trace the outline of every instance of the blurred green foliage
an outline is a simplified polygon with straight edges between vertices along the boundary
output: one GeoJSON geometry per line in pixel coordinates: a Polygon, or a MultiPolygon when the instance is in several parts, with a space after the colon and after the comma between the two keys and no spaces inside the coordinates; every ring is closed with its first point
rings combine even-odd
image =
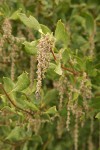
{"type": "Polygon", "coordinates": [[[27,0],[1,0],[0,3],[0,54],[0,127],[0,149],[5,150],[12,150],[10,149],[19,150],[64,150],[68,149],[73,150],[100,150],[100,140],[100,69],[100,50],[100,0],[27,0]],[[53,50],[54,54],[56,57],[56,62],[54,61],[54,57],[50,54],[50,65],[46,73],[41,92],[41,100],[37,100],[35,96],[37,77],[36,70],[37,72],[37,53],[38,49],[37,46],[42,34],[46,35],[47,33],[55,38],[55,46],[53,50]],[[68,114],[68,101],[69,103],[68,95],[71,91],[70,87],[66,84],[70,82],[70,84],[78,90],[83,80],[82,73],[87,72],[87,77],[91,80],[86,82],[87,92],[90,85],[92,89],[92,98],[88,99],[87,101],[89,109],[84,108],[83,104],[84,100],[81,94],[76,91],[72,93],[72,101],[73,106],[78,101],[78,108],[73,108],[79,111],[81,110],[85,113],[79,115],[78,144],[78,149],[74,149],[75,143],[74,129],[75,121],[75,117],[71,111],[70,117],[71,118],[70,125],[70,131],[68,132],[66,128],[66,122],[68,114]],[[60,88],[57,88],[55,84],[59,81],[61,83],[63,79],[63,70],[65,66],[64,74],[67,78],[67,83],[65,81],[65,92],[63,98],[63,108],[59,111],[60,88]],[[2,41],[4,33],[3,29],[5,18],[11,21],[12,31],[11,36],[2,41]],[[13,75],[12,70],[14,64],[15,69],[13,75]],[[13,48],[16,52],[13,57],[13,48]],[[14,57],[14,63],[12,65],[13,59],[14,57]],[[60,132],[62,136],[59,136],[60,132]]]}

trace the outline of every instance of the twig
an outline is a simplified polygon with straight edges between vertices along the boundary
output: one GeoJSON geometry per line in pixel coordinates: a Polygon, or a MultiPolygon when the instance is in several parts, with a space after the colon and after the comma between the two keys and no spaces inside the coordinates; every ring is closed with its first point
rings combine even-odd
{"type": "Polygon", "coordinates": [[[69,68],[67,68],[62,65],[61,64],[62,69],[66,70],[70,72],[74,75],[78,75],[78,72],[76,72],[72,70],[69,68]]]}
{"type": "Polygon", "coordinates": [[[56,57],[52,49],[51,48],[51,52],[53,56],[55,61],[56,61],[56,57]]]}
{"type": "MultiPolygon", "coordinates": [[[[62,69],[66,70],[70,72],[74,75],[78,75],[79,73],[80,72],[75,72],[75,71],[70,69],[63,66],[63,64],[61,65],[62,69]]],[[[51,52],[55,61],[57,60],[57,59],[52,49],[51,52]]]]}
{"type": "Polygon", "coordinates": [[[0,87],[3,91],[10,102],[14,107],[30,115],[32,115],[34,114],[30,112],[21,108],[14,103],[14,102],[7,93],[2,84],[0,82],[0,87]]]}

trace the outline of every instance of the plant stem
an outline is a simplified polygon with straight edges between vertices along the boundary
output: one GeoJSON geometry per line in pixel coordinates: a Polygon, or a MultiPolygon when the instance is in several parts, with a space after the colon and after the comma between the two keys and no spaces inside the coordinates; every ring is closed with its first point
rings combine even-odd
{"type": "MultiPolygon", "coordinates": [[[[64,67],[63,64],[61,65],[62,69],[66,70],[70,72],[74,75],[78,75],[80,73],[78,72],[74,72],[76,71],[72,70],[69,68],[64,67]]],[[[57,60],[57,59],[52,49],[51,52],[55,61],[57,60]]]]}
{"type": "Polygon", "coordinates": [[[6,91],[1,83],[0,82],[0,87],[3,91],[10,102],[14,107],[30,115],[32,115],[34,114],[30,112],[21,108],[14,103],[14,102],[10,97],[6,91]]]}

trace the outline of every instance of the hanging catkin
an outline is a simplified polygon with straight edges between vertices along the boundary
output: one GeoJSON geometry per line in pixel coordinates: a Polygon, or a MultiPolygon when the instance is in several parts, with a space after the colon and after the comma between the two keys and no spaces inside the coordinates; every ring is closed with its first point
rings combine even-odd
{"type": "Polygon", "coordinates": [[[13,82],[15,78],[15,58],[16,52],[15,52],[17,48],[16,44],[13,44],[11,55],[11,78],[13,82]]]}
{"type": "Polygon", "coordinates": [[[66,88],[66,79],[64,73],[63,73],[61,77],[60,76],[58,84],[59,98],[59,105],[58,106],[59,110],[61,110],[63,106],[64,92],[65,94],[66,88]]]}
{"type": "Polygon", "coordinates": [[[67,114],[66,127],[67,131],[71,130],[70,129],[69,127],[70,123],[70,107],[68,105],[67,110],[67,114]]]}
{"type": "Polygon", "coordinates": [[[37,79],[36,94],[36,99],[40,98],[40,92],[42,85],[42,80],[45,76],[45,71],[46,73],[48,66],[49,68],[50,54],[50,53],[54,45],[54,37],[53,39],[52,35],[48,34],[44,35],[40,38],[37,48],[38,46],[37,59],[38,63],[37,68],[37,79]]]}
{"type": "Polygon", "coordinates": [[[12,35],[12,27],[9,19],[7,18],[6,18],[3,23],[2,30],[3,28],[3,39],[10,39],[12,35]]]}
{"type": "Polygon", "coordinates": [[[69,101],[67,107],[67,114],[66,127],[67,131],[71,130],[70,129],[69,127],[70,123],[70,114],[71,108],[72,106],[70,102],[71,102],[72,98],[72,92],[69,92],[68,97],[69,97],[69,101]]]}

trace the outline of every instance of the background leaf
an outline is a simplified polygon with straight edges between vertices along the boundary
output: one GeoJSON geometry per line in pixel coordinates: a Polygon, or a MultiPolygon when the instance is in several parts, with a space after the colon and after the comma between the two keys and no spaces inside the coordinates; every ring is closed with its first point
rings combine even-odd
{"type": "Polygon", "coordinates": [[[23,43],[25,47],[25,49],[24,49],[27,54],[33,55],[37,53],[37,41],[28,42],[26,41],[23,43]]]}
{"type": "Polygon", "coordinates": [[[62,70],[60,61],[56,66],[55,70],[54,70],[57,74],[62,75],[62,70]]]}
{"type": "Polygon", "coordinates": [[[65,47],[67,47],[69,43],[69,39],[67,31],[65,29],[64,25],[61,21],[60,19],[57,23],[55,33],[55,37],[58,42],[61,41],[63,43],[65,47]]]}
{"type": "Polygon", "coordinates": [[[18,15],[20,20],[28,27],[34,29],[34,30],[38,30],[38,32],[41,28],[41,27],[38,21],[32,16],[27,17],[25,14],[21,13],[18,14],[20,15],[18,15]]]}
{"type": "Polygon", "coordinates": [[[3,77],[4,87],[7,92],[10,92],[12,89],[13,91],[13,89],[15,85],[11,79],[7,77],[3,77]]]}
{"type": "Polygon", "coordinates": [[[22,73],[18,78],[17,84],[16,82],[14,89],[12,90],[14,91],[21,91],[25,89],[29,86],[30,82],[28,76],[29,75],[25,72],[26,73],[22,73]]]}
{"type": "Polygon", "coordinates": [[[44,113],[51,114],[56,114],[57,112],[56,106],[54,106],[50,108],[44,113]]]}

